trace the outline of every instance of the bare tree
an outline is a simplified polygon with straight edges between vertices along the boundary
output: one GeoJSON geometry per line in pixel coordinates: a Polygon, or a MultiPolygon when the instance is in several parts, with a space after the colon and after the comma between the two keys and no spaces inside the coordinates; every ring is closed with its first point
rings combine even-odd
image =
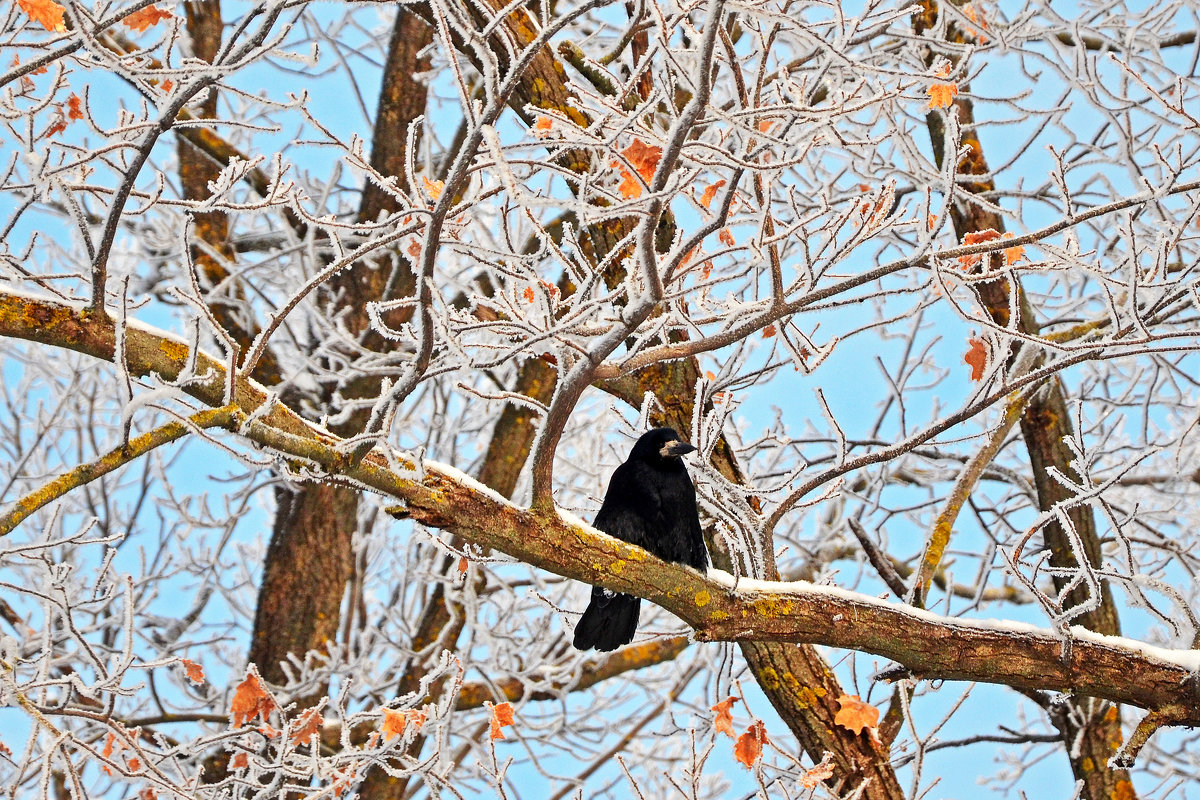
{"type": "Polygon", "coordinates": [[[4,11],[4,160],[0,303],[4,469],[0,513],[0,771],[10,796],[277,797],[915,797],[961,775],[964,753],[997,760],[969,774],[1017,797],[1050,769],[1081,798],[1179,797],[1198,776],[1188,727],[1200,724],[1196,533],[1200,304],[1196,7],[1189,2],[1077,4],[1070,18],[1043,1],[1008,10],[991,3],[605,2],[229,3],[67,3],[19,0],[4,11]],[[700,448],[690,462],[715,569],[702,576],[589,528],[609,475],[644,428],[668,423],[700,448]],[[569,647],[589,583],[652,600],[633,645],[603,657],[569,647]]]}

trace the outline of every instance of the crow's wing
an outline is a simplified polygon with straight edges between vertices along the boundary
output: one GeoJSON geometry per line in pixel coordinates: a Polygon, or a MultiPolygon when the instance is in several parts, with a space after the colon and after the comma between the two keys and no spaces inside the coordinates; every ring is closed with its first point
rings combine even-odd
{"type": "Polygon", "coordinates": [[[658,542],[665,528],[660,487],[652,469],[638,462],[626,462],[617,467],[612,476],[601,508],[595,517],[594,527],[617,538],[659,554],[658,542]]]}
{"type": "Polygon", "coordinates": [[[703,572],[708,567],[708,557],[699,520],[694,486],[685,470],[662,471],[637,461],[623,463],[614,472],[603,504],[595,519],[595,527],[620,539],[642,547],[663,559],[688,565],[703,572]]]}
{"type": "Polygon", "coordinates": [[[658,481],[660,503],[663,526],[658,536],[659,548],[655,553],[665,559],[685,564],[703,572],[707,567],[708,560],[699,519],[695,489],[686,471],[681,468],[677,471],[662,472],[658,481]]]}

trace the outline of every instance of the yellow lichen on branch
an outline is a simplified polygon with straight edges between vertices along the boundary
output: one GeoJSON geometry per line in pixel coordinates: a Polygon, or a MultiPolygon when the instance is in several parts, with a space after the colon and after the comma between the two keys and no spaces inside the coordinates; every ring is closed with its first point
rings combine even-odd
{"type": "MultiPolygon", "coordinates": [[[[994,682],[1025,690],[1056,689],[1151,709],[1177,707],[1195,662],[1188,651],[1174,652],[1079,631],[1065,659],[1059,633],[1014,623],[1003,630],[972,620],[939,617],[863,594],[800,582],[741,585],[725,572],[705,575],[684,566],[664,562],[640,549],[581,524],[563,519],[554,509],[524,509],[503,500],[483,486],[427,460],[422,475],[411,472],[411,465],[373,452],[356,464],[348,460],[342,440],[303,420],[281,403],[251,415],[267,401],[266,391],[250,380],[235,381],[239,410],[231,412],[238,434],[283,456],[305,462],[316,475],[322,470],[402,501],[411,518],[458,535],[470,543],[494,549],[555,574],[618,591],[630,592],[663,606],[693,627],[699,640],[811,643],[853,649],[890,659],[925,677],[994,682]],[[619,575],[605,567],[619,558],[627,562],[619,575]],[[694,599],[703,591],[712,599],[701,607],[694,599]]],[[[74,349],[111,361],[114,329],[111,320],[54,302],[0,293],[0,336],[20,337],[53,345],[62,338],[74,349]],[[33,329],[21,322],[31,316],[58,315],[63,318],[57,330],[33,329]]],[[[183,367],[164,358],[160,345],[165,337],[130,323],[126,330],[126,360],[132,374],[144,375],[154,371],[172,380],[183,367]]],[[[188,384],[185,390],[207,403],[222,403],[225,378],[223,365],[209,355],[196,354],[197,372],[212,371],[209,381],[188,384]]],[[[1188,698],[1187,715],[1179,724],[1200,725],[1200,698],[1188,698]]]]}
{"type": "Polygon", "coordinates": [[[186,422],[173,421],[133,438],[126,444],[114,449],[92,462],[80,465],[16,501],[10,511],[0,517],[0,536],[6,535],[37,510],[62,497],[70,491],[93,481],[140,458],[155,448],[178,440],[194,430],[218,427],[231,427],[236,410],[232,405],[220,408],[200,411],[189,417],[186,422]]]}
{"type": "Polygon", "coordinates": [[[926,545],[912,593],[912,603],[923,608],[925,598],[939,568],[957,516],[986,468],[994,459],[1011,430],[1018,421],[1025,406],[1025,395],[1018,394],[1009,398],[1002,421],[989,435],[984,445],[963,468],[956,481],[941,513],[935,522],[926,545]]]}

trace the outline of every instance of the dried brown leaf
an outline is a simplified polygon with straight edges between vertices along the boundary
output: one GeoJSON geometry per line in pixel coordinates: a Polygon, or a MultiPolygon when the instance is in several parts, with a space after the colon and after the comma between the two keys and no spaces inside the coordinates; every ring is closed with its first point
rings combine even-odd
{"type": "Polygon", "coordinates": [[[802,788],[809,789],[814,789],[821,783],[833,777],[834,770],[832,757],[830,753],[826,753],[822,760],[802,775],[799,782],[802,788]]]}
{"type": "Polygon", "coordinates": [[[159,9],[152,5],[129,14],[122,21],[125,26],[137,32],[142,32],[164,20],[174,16],[171,12],[159,9]]]}
{"type": "Polygon", "coordinates": [[[260,716],[265,722],[277,705],[262,683],[256,669],[252,665],[244,680],[235,690],[230,712],[235,726],[240,726],[245,724],[260,716]]]}
{"type": "Polygon", "coordinates": [[[988,361],[988,350],[984,340],[973,337],[968,340],[969,348],[963,359],[971,367],[970,380],[975,381],[980,381],[985,373],[988,361]]]}
{"type": "Polygon", "coordinates": [[[205,675],[201,665],[188,659],[184,658],[181,661],[188,679],[193,685],[202,685],[205,681],[205,675]]]}
{"type": "Polygon", "coordinates": [[[727,182],[723,179],[705,188],[701,196],[700,202],[705,208],[709,208],[713,199],[714,199],[718,190],[727,182]]]}
{"type": "MultiPolygon", "coordinates": [[[[732,723],[731,709],[737,698],[731,696],[715,705],[710,708],[717,713],[714,719],[714,730],[718,733],[725,733],[731,738],[735,738],[735,735],[732,723]]],[[[712,372],[707,374],[711,376],[712,372]]]]}
{"type": "Polygon", "coordinates": [[[394,737],[402,735],[406,726],[407,718],[403,711],[398,711],[385,708],[383,711],[384,720],[381,732],[385,742],[389,741],[394,737]]]}
{"type": "Polygon", "coordinates": [[[873,732],[877,729],[879,720],[879,710],[871,705],[862,701],[858,695],[843,695],[836,699],[841,707],[835,716],[834,723],[860,735],[865,730],[873,732]]]}
{"type": "Polygon", "coordinates": [[[46,30],[54,32],[62,32],[66,30],[63,20],[65,8],[52,0],[17,0],[17,5],[34,21],[42,25],[46,30]]]}
{"type": "Polygon", "coordinates": [[[431,181],[427,176],[422,176],[426,193],[431,199],[435,201],[439,200],[444,190],[444,181],[439,180],[431,181]]]}
{"type": "Polygon", "coordinates": [[[736,759],[750,769],[761,759],[763,747],[768,741],[764,722],[760,720],[751,725],[736,741],[734,753],[736,759]]]}
{"type": "Polygon", "coordinates": [[[502,732],[502,728],[513,725],[514,721],[513,707],[508,701],[494,705],[486,703],[491,712],[490,727],[490,739],[495,740],[502,740],[506,738],[502,732]]]}
{"type": "Polygon", "coordinates": [[[292,745],[299,745],[308,744],[314,736],[319,737],[324,720],[317,708],[309,708],[302,712],[295,724],[290,738],[292,745]]]}
{"type": "Polygon", "coordinates": [[[638,173],[647,183],[651,181],[662,155],[662,147],[648,145],[639,139],[635,138],[632,144],[621,152],[634,167],[638,173]]]}

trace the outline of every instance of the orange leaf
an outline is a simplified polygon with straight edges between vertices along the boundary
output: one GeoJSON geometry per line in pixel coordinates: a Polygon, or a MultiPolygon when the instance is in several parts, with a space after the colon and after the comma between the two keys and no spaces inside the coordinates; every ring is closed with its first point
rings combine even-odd
{"type": "Polygon", "coordinates": [[[63,6],[51,0],[17,0],[18,4],[32,20],[42,25],[46,30],[54,32],[62,32],[66,30],[63,20],[65,10],[63,6]]]}
{"type": "Polygon", "coordinates": [[[865,730],[873,731],[877,728],[879,719],[879,711],[873,706],[862,701],[858,695],[843,695],[836,699],[841,707],[835,716],[834,723],[860,735],[865,730]]]}
{"type": "MultiPolygon", "coordinates": [[[[726,734],[731,738],[735,738],[734,730],[732,724],[731,709],[732,705],[736,702],[737,698],[731,696],[710,708],[717,712],[714,721],[714,728],[716,732],[726,734]]],[[[711,372],[706,374],[711,376],[711,372]]]]}
{"type": "Polygon", "coordinates": [[[532,287],[526,287],[523,293],[523,296],[528,303],[533,303],[535,299],[535,293],[532,287]]]}
{"type": "Polygon", "coordinates": [[[460,557],[458,564],[458,570],[460,573],[464,573],[468,571],[469,565],[469,560],[465,557],[460,557]]]}
{"type": "Polygon", "coordinates": [[[242,769],[248,767],[248,757],[246,753],[236,753],[229,762],[232,769],[242,769]]]}
{"type": "Polygon", "coordinates": [[[412,724],[415,730],[420,730],[427,718],[426,711],[412,709],[400,711],[384,708],[383,710],[384,722],[380,732],[386,742],[397,736],[402,735],[407,725],[412,724]]]}
{"type": "Polygon", "coordinates": [[[136,756],[129,756],[127,760],[127,764],[128,768],[131,772],[135,772],[140,770],[141,766],[140,761],[136,756]]]}
{"type": "MultiPolygon", "coordinates": [[[[1015,245],[1004,250],[1004,255],[1007,266],[1012,266],[1018,261],[1024,258],[1025,250],[1024,246],[1020,245],[1015,245]]],[[[1008,239],[1013,237],[1013,233],[1005,233],[1003,238],[1008,239]]]]}
{"type": "Polygon", "coordinates": [[[975,37],[978,43],[983,44],[988,41],[988,37],[982,32],[988,28],[986,18],[982,11],[977,9],[974,3],[966,3],[960,9],[968,19],[979,27],[976,29],[971,29],[968,25],[968,32],[975,37]]]}
{"type": "Polygon", "coordinates": [[[962,244],[967,245],[981,243],[995,240],[1001,238],[1001,234],[997,231],[993,229],[986,229],[981,231],[970,231],[963,235],[962,244]]]}
{"type": "Polygon", "coordinates": [[[174,85],[173,81],[169,79],[165,79],[160,85],[161,90],[165,93],[169,93],[174,85]]]}
{"type": "Polygon", "coordinates": [[[73,120],[83,119],[84,115],[81,108],[81,99],[76,94],[72,93],[68,98],[67,103],[68,111],[67,115],[68,119],[73,120]]]}
{"type": "MultiPolygon", "coordinates": [[[[952,81],[945,83],[933,83],[927,90],[930,97],[928,108],[932,109],[949,107],[958,93],[957,83],[952,81]]],[[[945,78],[949,77],[952,69],[950,62],[944,60],[934,72],[934,76],[945,78]]]]}
{"type": "MultiPolygon", "coordinates": [[[[101,752],[102,757],[106,759],[110,757],[114,750],[114,745],[117,744],[115,735],[111,732],[107,732],[105,742],[101,752]]],[[[111,768],[105,765],[102,768],[105,773],[109,775],[113,775],[111,768]]]]}
{"type": "Polygon", "coordinates": [[[45,135],[50,136],[60,133],[65,130],[67,126],[67,119],[59,113],[56,112],[57,118],[49,127],[45,135]]]}
{"type": "Polygon", "coordinates": [[[758,130],[763,133],[769,132],[772,127],[773,127],[774,123],[772,120],[764,120],[759,122],[758,126],[758,130]]]}
{"type": "MultiPolygon", "coordinates": [[[[618,191],[625,199],[635,199],[641,195],[642,191],[642,185],[630,172],[622,167],[620,167],[620,173],[622,180],[618,187],[618,191]]],[[[614,164],[619,166],[619,162],[614,162],[614,164]]]]}
{"type": "Polygon", "coordinates": [[[155,5],[151,5],[138,11],[132,13],[123,19],[123,24],[136,32],[143,32],[152,26],[165,19],[170,18],[174,15],[167,11],[158,9],[155,5]]]}
{"type": "Polygon", "coordinates": [[[932,214],[929,216],[927,226],[928,226],[928,230],[932,231],[936,226],[937,222],[939,218],[938,215],[932,214]]]}
{"type": "Polygon", "coordinates": [[[291,738],[292,745],[300,745],[309,743],[314,736],[319,737],[324,720],[317,708],[309,708],[304,711],[296,723],[291,738]]]}
{"type": "Polygon", "coordinates": [[[11,756],[12,752],[11,749],[2,742],[0,742],[0,755],[7,756],[11,756]]]}
{"type": "Polygon", "coordinates": [[[768,741],[765,726],[762,721],[756,721],[736,741],[734,752],[736,759],[747,767],[752,768],[761,758],[763,746],[768,741]]]}
{"type": "Polygon", "coordinates": [[[507,702],[494,705],[486,703],[491,712],[490,729],[490,739],[495,740],[502,740],[506,738],[503,734],[501,728],[513,725],[514,721],[513,709],[511,703],[507,702]]]}
{"type": "Polygon", "coordinates": [[[396,736],[402,735],[405,728],[407,719],[404,712],[385,708],[383,709],[384,721],[383,726],[381,731],[385,742],[389,741],[396,736]]]}
{"type": "Polygon", "coordinates": [[[138,796],[139,800],[157,800],[158,795],[157,790],[153,787],[144,787],[139,791],[138,796]]]}
{"type": "Polygon", "coordinates": [[[264,721],[268,718],[271,712],[277,708],[276,703],[264,687],[255,668],[251,666],[244,681],[236,687],[231,706],[231,715],[235,726],[244,725],[255,718],[261,716],[264,721]]]}
{"type": "Polygon", "coordinates": [[[727,246],[733,247],[735,243],[734,238],[728,229],[729,228],[722,228],[719,234],[719,241],[727,246]]]}
{"type": "Polygon", "coordinates": [[[539,115],[531,129],[535,137],[539,138],[543,138],[547,136],[551,133],[553,125],[553,119],[543,115],[539,115]]]}
{"type": "Polygon", "coordinates": [[[948,108],[953,102],[958,93],[958,87],[956,82],[949,83],[936,83],[929,86],[927,90],[929,97],[928,107],[930,110],[940,108],[948,108]]]}
{"type": "Polygon", "coordinates": [[[649,183],[654,174],[662,155],[662,147],[644,144],[640,139],[635,138],[632,144],[621,152],[644,180],[649,183]]]}
{"type": "Polygon", "coordinates": [[[768,338],[773,337],[776,333],[776,328],[774,324],[769,324],[763,329],[762,334],[763,338],[768,338]]]}
{"type": "MultiPolygon", "coordinates": [[[[974,231],[966,233],[962,238],[962,245],[970,245],[988,242],[1001,238],[1001,234],[997,231],[993,229],[987,229],[982,231],[974,231]]],[[[958,256],[958,261],[961,267],[965,269],[972,267],[981,263],[983,259],[983,254],[973,254],[958,256]]]]}
{"type": "Polygon", "coordinates": [[[705,208],[709,208],[711,203],[719,189],[726,184],[726,180],[722,179],[709,186],[703,191],[700,202],[705,208]]]}
{"type": "Polygon", "coordinates": [[[342,776],[341,773],[335,772],[334,774],[339,776],[332,785],[332,791],[335,798],[340,798],[346,791],[357,776],[357,770],[351,769],[346,775],[342,776]]]}
{"type": "Polygon", "coordinates": [[[711,371],[705,371],[705,376],[709,381],[715,380],[715,374],[711,371]]]}
{"type": "Polygon", "coordinates": [[[435,181],[431,181],[428,177],[422,176],[426,192],[432,200],[437,201],[441,196],[444,190],[444,181],[439,180],[435,181]]]}
{"type": "Polygon", "coordinates": [[[203,669],[201,665],[188,659],[184,658],[181,662],[185,670],[188,680],[195,685],[202,685],[205,681],[205,677],[203,669]]]}
{"type": "Polygon", "coordinates": [[[964,356],[964,360],[971,368],[970,377],[972,381],[979,381],[983,377],[988,360],[988,352],[986,344],[983,340],[972,337],[968,339],[969,347],[967,352],[964,356]]]}

